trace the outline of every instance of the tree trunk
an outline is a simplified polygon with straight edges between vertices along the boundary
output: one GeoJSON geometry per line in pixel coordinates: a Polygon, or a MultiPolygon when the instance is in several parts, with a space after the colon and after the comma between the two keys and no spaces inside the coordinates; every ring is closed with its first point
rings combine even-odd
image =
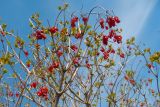
{"type": "Polygon", "coordinates": [[[56,94],[55,99],[55,100],[52,105],[52,107],[57,107],[59,102],[60,96],[61,95],[56,94]]]}
{"type": "Polygon", "coordinates": [[[91,107],[91,105],[92,104],[88,103],[87,102],[86,107],[91,107]]]}

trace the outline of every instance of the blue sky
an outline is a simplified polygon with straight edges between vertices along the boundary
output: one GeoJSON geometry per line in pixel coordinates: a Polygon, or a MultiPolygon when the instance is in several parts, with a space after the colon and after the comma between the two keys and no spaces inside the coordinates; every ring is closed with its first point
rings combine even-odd
{"type": "MultiPolygon", "coordinates": [[[[83,3],[84,11],[86,11],[97,5],[100,5],[108,9],[110,9],[114,10],[115,14],[119,16],[121,19],[121,24],[124,31],[123,35],[124,39],[132,36],[136,36],[138,40],[142,42],[147,44],[147,45],[155,50],[159,50],[160,48],[160,42],[159,44],[160,36],[160,5],[160,1],[158,0],[65,0],[71,5],[70,10],[72,11],[79,10],[83,3]]],[[[28,20],[31,15],[36,12],[39,12],[44,23],[46,23],[48,18],[52,24],[53,23],[57,14],[57,6],[61,5],[62,4],[64,0],[43,0],[39,1],[35,0],[0,0],[0,15],[1,21],[0,23],[7,23],[9,29],[14,29],[16,33],[17,32],[22,36],[26,36],[30,31],[30,29],[28,25],[28,20]]]]}
{"type": "MultiPolygon", "coordinates": [[[[138,42],[142,41],[141,42],[146,44],[147,46],[152,48],[152,50],[156,51],[160,50],[160,0],[66,0],[70,5],[70,12],[75,11],[80,9],[83,3],[84,11],[88,11],[93,7],[97,5],[100,5],[106,8],[106,9],[110,9],[114,10],[115,14],[120,17],[121,21],[121,26],[123,29],[123,36],[124,38],[128,38],[132,36],[136,37],[138,42]]],[[[63,3],[63,0],[0,0],[0,19],[1,17],[0,23],[7,23],[8,27],[9,30],[14,29],[20,36],[25,37],[32,31],[29,27],[28,20],[31,15],[36,12],[40,13],[41,19],[42,19],[44,24],[47,24],[47,19],[49,20],[51,24],[53,24],[55,20],[56,15],[58,14],[57,7],[63,3]]]]}

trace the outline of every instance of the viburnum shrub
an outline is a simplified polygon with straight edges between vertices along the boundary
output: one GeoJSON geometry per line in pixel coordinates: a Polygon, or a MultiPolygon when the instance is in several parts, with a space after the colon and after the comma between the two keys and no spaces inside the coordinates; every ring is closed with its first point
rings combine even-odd
{"type": "Polygon", "coordinates": [[[128,38],[122,34],[122,28],[118,25],[121,23],[121,19],[113,13],[113,11],[106,10],[99,6],[92,8],[89,12],[83,13],[82,11],[69,14],[68,8],[68,4],[59,7],[59,13],[56,18],[54,24],[53,24],[48,21],[48,25],[44,26],[40,18],[39,14],[33,14],[28,21],[32,31],[28,35],[28,39],[23,39],[25,35],[17,35],[12,31],[7,31],[7,24],[1,24],[0,33],[1,44],[0,57],[0,99],[1,106],[8,107],[13,105],[16,107],[22,106],[59,107],[76,106],[80,107],[87,106],[85,107],[104,106],[112,107],[119,106],[124,107],[137,106],[146,107],[153,104],[153,98],[155,102],[159,97],[159,74],[152,70],[156,69],[154,63],[160,64],[160,54],[158,52],[150,56],[150,61],[148,61],[148,53],[150,53],[150,49],[141,50],[139,46],[135,42],[135,38],[127,39],[126,41],[122,38],[128,38]],[[145,63],[147,63],[146,67],[153,75],[153,79],[140,75],[148,72],[145,71],[145,63]],[[148,86],[152,86],[152,81],[155,77],[157,81],[157,89],[148,86]]]}

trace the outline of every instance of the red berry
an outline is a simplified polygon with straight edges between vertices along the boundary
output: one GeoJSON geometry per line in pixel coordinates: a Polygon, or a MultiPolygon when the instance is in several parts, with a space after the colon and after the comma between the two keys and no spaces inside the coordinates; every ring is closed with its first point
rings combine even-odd
{"type": "Polygon", "coordinates": [[[124,77],[128,82],[129,78],[129,77],[125,75],[124,77]]]}
{"type": "Polygon", "coordinates": [[[40,91],[38,91],[37,94],[38,96],[42,96],[42,92],[40,91]]]}
{"type": "Polygon", "coordinates": [[[109,29],[107,25],[105,28],[107,31],[109,29]]]}
{"type": "Polygon", "coordinates": [[[42,35],[41,33],[42,39],[46,39],[47,38],[45,34],[43,33],[42,35]]]}
{"type": "Polygon", "coordinates": [[[88,64],[87,62],[86,66],[89,70],[91,66],[89,63],[88,64]]]}
{"type": "Polygon", "coordinates": [[[63,52],[60,50],[57,51],[57,56],[59,57],[63,55],[63,52]]]}
{"type": "Polygon", "coordinates": [[[84,25],[86,25],[88,21],[88,17],[83,17],[82,19],[84,23],[84,25]]]}
{"type": "Polygon", "coordinates": [[[40,89],[44,95],[45,94],[48,93],[48,89],[45,85],[44,87],[41,87],[40,89]]]}
{"type": "Polygon", "coordinates": [[[36,82],[34,82],[30,84],[31,89],[32,88],[36,88],[36,87],[38,83],[36,82]]]}
{"type": "Polygon", "coordinates": [[[106,45],[108,44],[108,36],[103,36],[103,44],[106,45]]]}
{"type": "Polygon", "coordinates": [[[114,55],[115,51],[114,48],[113,50],[112,48],[111,53],[113,53],[114,55]]]}
{"type": "Polygon", "coordinates": [[[79,58],[74,58],[73,61],[74,64],[79,64],[79,58]]]}
{"type": "Polygon", "coordinates": [[[26,66],[29,67],[30,67],[31,63],[31,61],[29,59],[26,63],[26,66]]]}
{"type": "Polygon", "coordinates": [[[118,42],[116,43],[121,43],[122,41],[122,36],[118,35],[116,35],[115,37],[114,35],[114,39],[118,42]]]}
{"type": "Polygon", "coordinates": [[[109,27],[110,28],[115,26],[116,24],[115,19],[114,21],[114,17],[111,17],[109,16],[106,21],[108,23],[109,27]]]}
{"type": "Polygon", "coordinates": [[[153,68],[153,65],[151,64],[149,64],[147,65],[149,69],[153,68]]]}
{"type": "Polygon", "coordinates": [[[8,95],[10,97],[14,96],[13,95],[13,92],[10,91],[8,95]]]}
{"type": "Polygon", "coordinates": [[[45,35],[43,30],[37,30],[36,32],[31,35],[33,36],[38,40],[42,39],[46,39],[46,35],[45,35]]]}
{"type": "Polygon", "coordinates": [[[102,29],[104,29],[104,19],[102,17],[99,22],[102,29]]]}
{"type": "Polygon", "coordinates": [[[121,53],[120,56],[122,58],[126,57],[125,56],[124,53],[121,53]]]}
{"type": "Polygon", "coordinates": [[[29,55],[28,51],[24,50],[24,53],[26,57],[29,55]]]}
{"type": "Polygon", "coordinates": [[[55,27],[50,28],[49,31],[53,34],[57,32],[58,30],[58,28],[54,26],[55,27]]]}
{"type": "Polygon", "coordinates": [[[115,16],[114,19],[116,23],[120,23],[120,21],[119,17],[115,16]]]}
{"type": "Polygon", "coordinates": [[[75,36],[76,40],[77,39],[81,38],[81,33],[78,32],[75,36]]]}
{"type": "Polygon", "coordinates": [[[6,35],[4,31],[0,31],[1,35],[4,36],[6,35]]]}
{"type": "Polygon", "coordinates": [[[49,72],[52,73],[54,69],[59,67],[59,62],[53,62],[52,65],[49,66],[48,69],[49,72]]]}
{"type": "Polygon", "coordinates": [[[128,81],[133,85],[135,85],[135,80],[131,79],[128,81]]]}
{"type": "Polygon", "coordinates": [[[76,45],[71,45],[71,49],[75,52],[77,52],[78,49],[76,45]]]}
{"type": "Polygon", "coordinates": [[[76,16],[72,18],[72,22],[77,22],[78,21],[78,17],[76,16]]]}
{"type": "Polygon", "coordinates": [[[54,68],[52,65],[48,67],[48,70],[51,74],[53,72],[54,68]]]}
{"type": "Polygon", "coordinates": [[[44,99],[47,100],[48,100],[48,96],[44,96],[44,99]]]}
{"type": "Polygon", "coordinates": [[[111,38],[115,36],[116,36],[115,30],[111,30],[109,33],[108,37],[111,38]]]}
{"type": "Polygon", "coordinates": [[[98,57],[100,53],[98,52],[96,54],[98,57]]]}
{"type": "Polygon", "coordinates": [[[104,52],[105,50],[102,46],[100,50],[102,52],[104,52]]]}
{"type": "Polygon", "coordinates": [[[19,93],[17,91],[16,93],[16,97],[19,97],[19,93]]]}
{"type": "Polygon", "coordinates": [[[151,88],[151,93],[154,94],[154,90],[152,89],[151,88]]]}
{"type": "Polygon", "coordinates": [[[78,21],[78,17],[73,17],[71,20],[71,26],[72,28],[76,26],[76,24],[74,24],[78,21]]]}
{"type": "Polygon", "coordinates": [[[103,53],[105,61],[107,58],[108,60],[109,54],[109,53],[107,51],[103,53]]]}
{"type": "Polygon", "coordinates": [[[47,96],[48,94],[48,87],[44,86],[42,87],[41,87],[37,93],[37,95],[45,98],[45,99],[49,97],[47,96]]]}
{"type": "Polygon", "coordinates": [[[55,63],[54,61],[52,65],[53,67],[54,68],[58,68],[59,66],[59,62],[55,61],[55,63]]]}
{"type": "Polygon", "coordinates": [[[107,85],[113,86],[113,83],[111,82],[107,85]]]}

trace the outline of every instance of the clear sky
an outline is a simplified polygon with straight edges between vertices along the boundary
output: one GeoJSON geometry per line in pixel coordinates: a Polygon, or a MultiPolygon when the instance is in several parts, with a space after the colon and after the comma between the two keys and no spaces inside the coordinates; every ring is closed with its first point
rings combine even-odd
{"type": "MultiPolygon", "coordinates": [[[[121,25],[124,31],[123,36],[124,38],[128,38],[132,36],[136,36],[137,40],[137,41],[141,41],[141,42],[146,44],[147,46],[152,48],[152,50],[160,50],[160,0],[66,0],[70,5],[70,11],[73,11],[80,10],[83,3],[84,11],[88,11],[93,7],[97,5],[101,5],[107,9],[112,9],[116,15],[120,17],[121,21],[121,25]]],[[[47,22],[47,18],[51,23],[52,24],[55,20],[55,16],[58,14],[57,7],[62,4],[64,0],[0,0],[0,25],[1,23],[5,23],[8,25],[8,29],[14,29],[20,36],[25,37],[29,34],[31,30],[29,27],[28,20],[31,15],[36,12],[40,13],[41,19],[42,19],[44,24],[48,23],[47,22]]]]}
{"type": "MultiPolygon", "coordinates": [[[[127,38],[132,36],[136,36],[138,40],[142,42],[147,44],[147,45],[155,50],[159,50],[160,48],[160,0],[66,0],[70,5],[70,10],[72,11],[79,10],[83,3],[84,11],[88,10],[97,5],[100,5],[108,9],[110,9],[114,10],[115,14],[119,16],[121,19],[121,24],[124,31],[124,38],[127,38]]],[[[61,3],[65,0],[0,0],[0,13],[1,21],[0,23],[4,22],[8,24],[9,29],[14,29],[18,34],[22,36],[26,36],[30,31],[30,29],[28,25],[28,19],[33,13],[38,12],[39,12],[44,23],[46,23],[48,18],[52,24],[53,23],[57,14],[57,6],[63,4],[61,3]]]]}

